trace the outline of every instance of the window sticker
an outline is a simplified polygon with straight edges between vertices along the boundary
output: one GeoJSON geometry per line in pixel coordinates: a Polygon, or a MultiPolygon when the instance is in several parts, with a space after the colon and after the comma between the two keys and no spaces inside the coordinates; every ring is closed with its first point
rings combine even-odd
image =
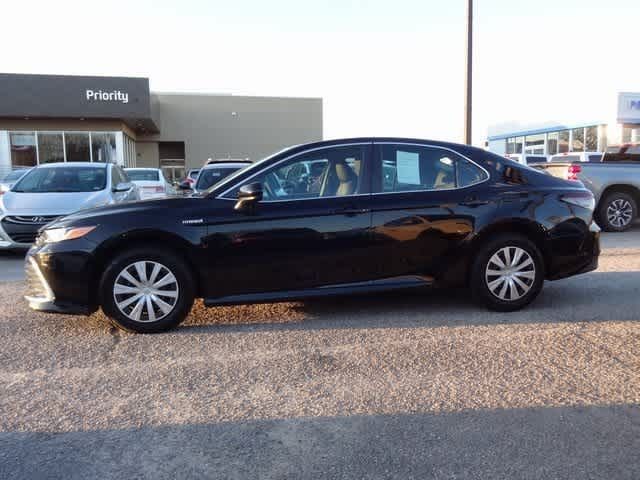
{"type": "Polygon", "coordinates": [[[399,149],[396,153],[397,177],[397,182],[399,183],[413,185],[420,185],[421,183],[419,157],[419,153],[399,151],[399,149]]]}

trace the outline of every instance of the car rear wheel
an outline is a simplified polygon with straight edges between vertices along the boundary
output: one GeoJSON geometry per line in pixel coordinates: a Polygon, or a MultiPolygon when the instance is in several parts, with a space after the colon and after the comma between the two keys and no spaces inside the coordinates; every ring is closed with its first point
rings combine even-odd
{"type": "Polygon", "coordinates": [[[124,330],[142,333],[155,333],[165,331],[175,327],[183,321],[189,313],[193,304],[195,291],[191,274],[187,265],[181,258],[168,251],[147,248],[132,250],[116,257],[104,272],[100,285],[101,305],[104,312],[115,326],[124,330]]]}
{"type": "Polygon", "coordinates": [[[632,226],[633,222],[637,215],[637,205],[635,199],[629,194],[622,192],[614,192],[607,195],[600,203],[598,211],[598,223],[604,231],[615,232],[619,232],[627,230],[632,226]]]}
{"type": "Polygon", "coordinates": [[[518,310],[526,306],[534,300],[542,289],[544,278],[544,263],[540,252],[536,245],[524,237],[516,234],[505,234],[498,237],[482,246],[477,255],[472,267],[471,278],[471,288],[474,298],[491,310],[507,312],[518,310]]]}

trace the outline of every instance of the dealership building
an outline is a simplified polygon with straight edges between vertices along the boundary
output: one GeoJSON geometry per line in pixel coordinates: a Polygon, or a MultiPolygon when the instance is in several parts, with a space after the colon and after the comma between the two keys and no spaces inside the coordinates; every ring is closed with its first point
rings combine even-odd
{"type": "Polygon", "coordinates": [[[257,160],[286,146],[320,140],[323,136],[323,107],[321,98],[262,97],[209,94],[166,93],[150,92],[148,78],[0,74],[0,179],[12,168],[25,167],[54,162],[73,162],[77,161],[112,162],[128,167],[147,167],[162,168],[168,180],[176,180],[184,176],[186,170],[199,167],[209,158],[257,160]]]}
{"type": "Polygon", "coordinates": [[[601,112],[597,120],[564,123],[550,122],[526,125],[490,127],[487,146],[490,151],[503,155],[519,154],[540,155],[552,155],[560,153],[577,152],[604,152],[608,146],[629,143],[640,143],[640,93],[624,93],[617,94],[617,103],[612,102],[610,112],[601,112]]]}

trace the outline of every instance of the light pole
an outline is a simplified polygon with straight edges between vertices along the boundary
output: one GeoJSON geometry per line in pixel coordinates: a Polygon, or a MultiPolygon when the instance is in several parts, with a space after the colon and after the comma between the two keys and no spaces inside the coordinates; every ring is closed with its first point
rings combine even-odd
{"type": "Polygon", "coordinates": [[[465,124],[464,135],[466,144],[471,145],[472,141],[472,114],[473,80],[473,0],[467,0],[468,4],[467,9],[467,38],[466,61],[466,75],[465,88],[466,92],[465,101],[465,124]]]}

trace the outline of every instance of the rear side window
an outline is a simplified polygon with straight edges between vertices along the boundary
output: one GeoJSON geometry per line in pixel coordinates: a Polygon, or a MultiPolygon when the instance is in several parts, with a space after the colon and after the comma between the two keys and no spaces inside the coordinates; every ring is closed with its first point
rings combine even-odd
{"type": "Polygon", "coordinates": [[[380,175],[378,185],[374,185],[374,192],[390,193],[398,192],[448,190],[472,185],[484,181],[487,177],[486,171],[452,151],[436,147],[405,145],[380,145],[378,163],[380,175]]]}

